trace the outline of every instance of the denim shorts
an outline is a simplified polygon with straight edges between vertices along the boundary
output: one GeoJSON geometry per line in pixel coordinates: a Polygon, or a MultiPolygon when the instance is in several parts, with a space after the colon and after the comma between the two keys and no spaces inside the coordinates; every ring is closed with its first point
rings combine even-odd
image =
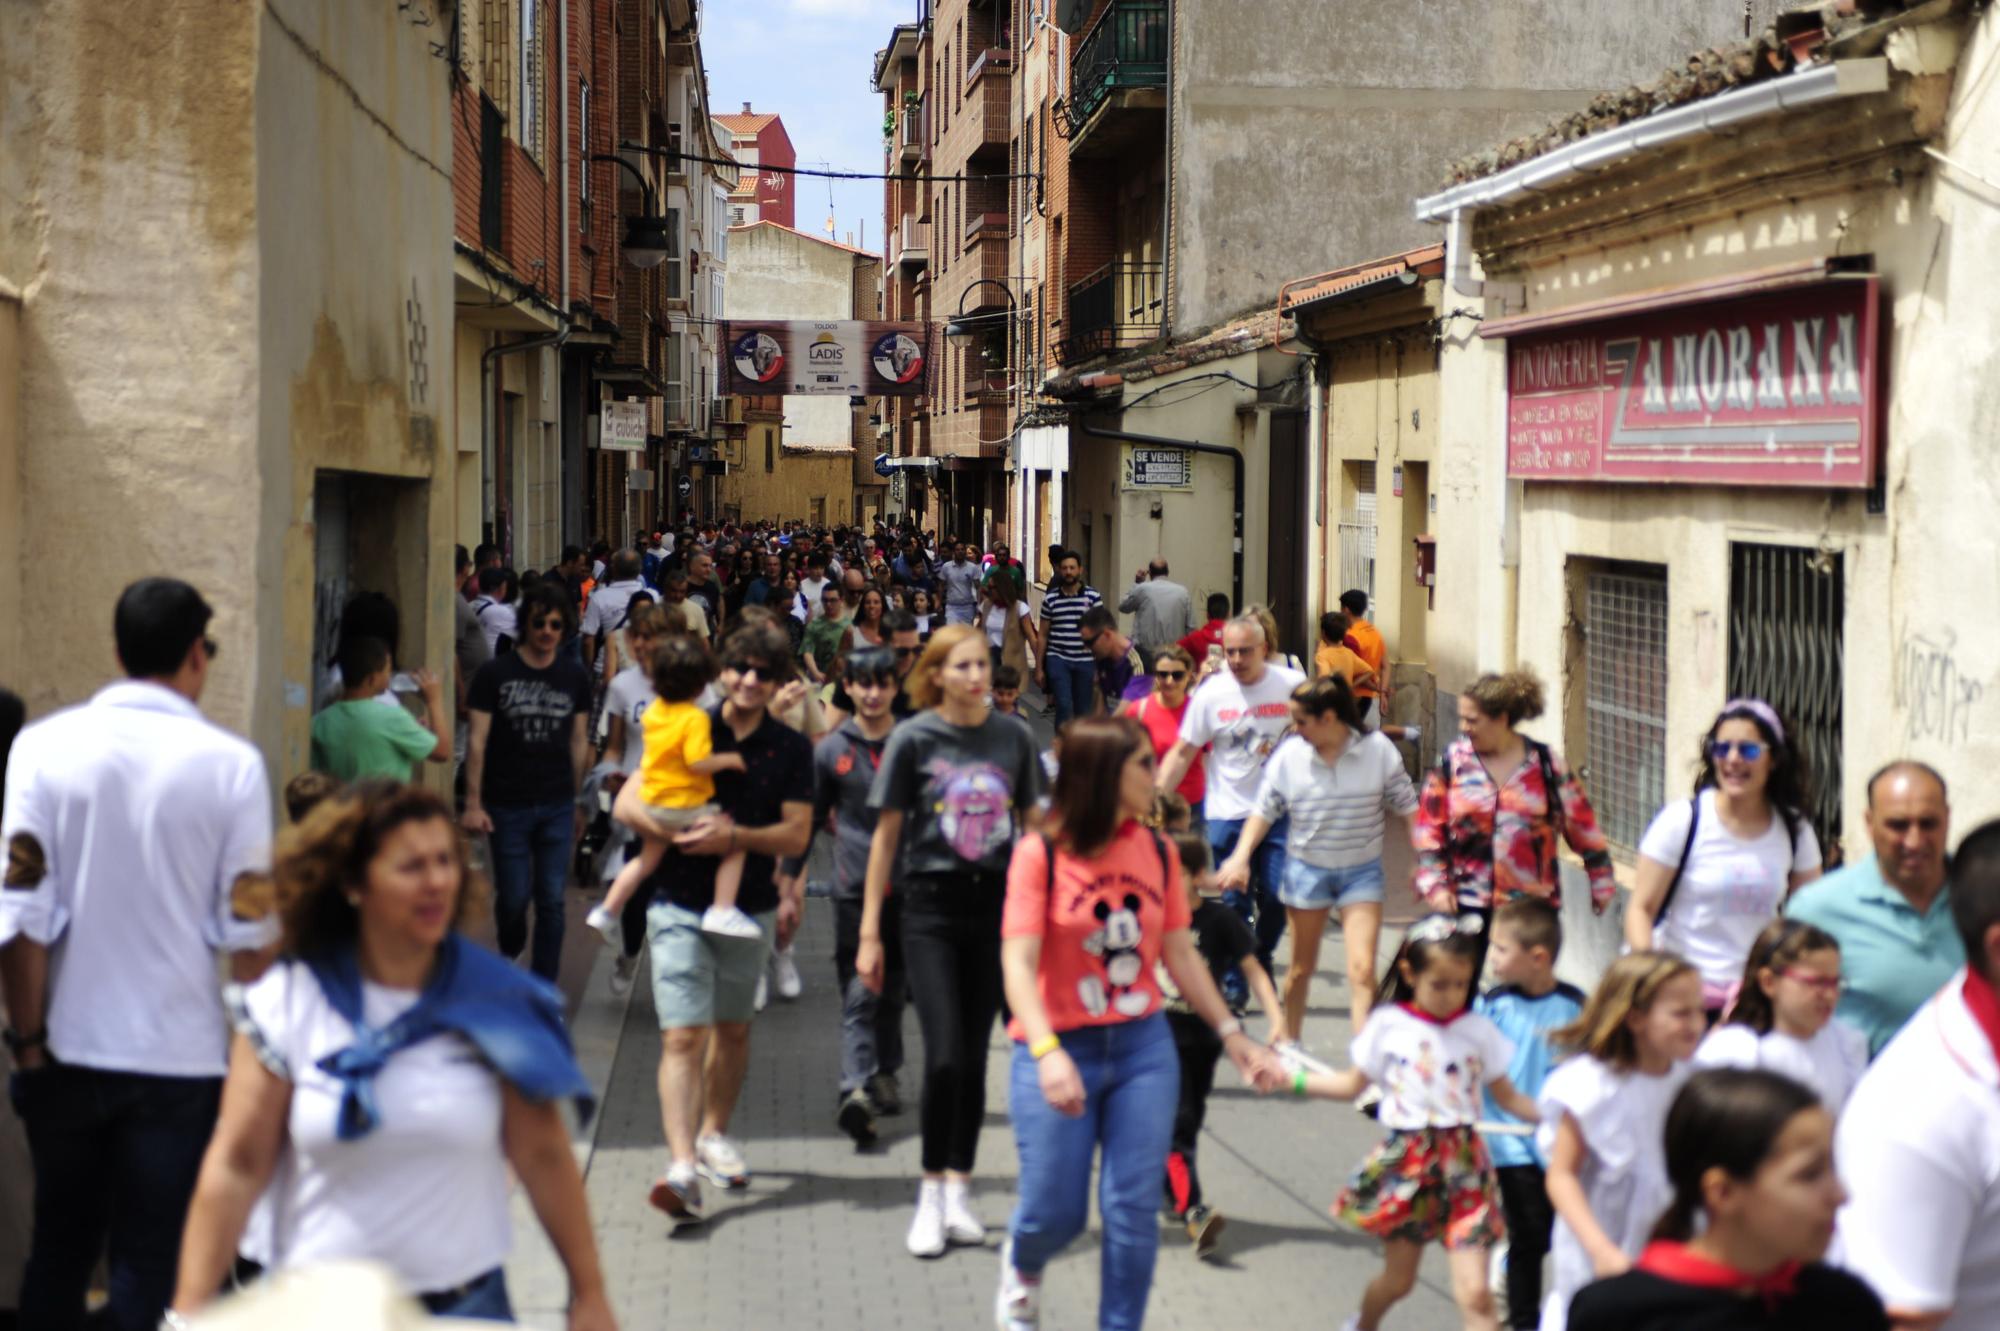
{"type": "Polygon", "coordinates": [[[1383,902],[1385,894],[1383,868],[1379,858],[1363,864],[1338,868],[1326,868],[1314,865],[1295,857],[1289,857],[1277,895],[1285,906],[1296,909],[1322,909],[1383,902]]]}

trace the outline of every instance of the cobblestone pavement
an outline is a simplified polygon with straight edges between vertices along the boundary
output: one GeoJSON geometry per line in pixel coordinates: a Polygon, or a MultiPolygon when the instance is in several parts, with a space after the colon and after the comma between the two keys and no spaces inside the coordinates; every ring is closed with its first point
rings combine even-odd
{"type": "MultiPolygon", "coordinates": [[[[885,1120],[882,1146],[861,1155],[833,1124],[838,1049],[828,902],[813,900],[797,950],[807,987],[797,1003],[773,1002],[754,1027],[752,1063],[734,1128],[755,1174],[747,1191],[713,1198],[709,1223],[676,1236],[646,1202],[646,1189],[666,1163],[655,1087],[658,1032],[644,981],[623,1011],[606,996],[600,959],[576,1020],[587,1064],[610,1067],[604,1105],[592,1132],[579,1140],[592,1210],[621,1323],[630,1331],[681,1326],[740,1328],[984,1327],[990,1324],[998,1239],[1014,1199],[1015,1155],[1005,1113],[1005,1040],[996,1027],[989,1070],[989,1109],[976,1182],[978,1209],[994,1233],[987,1251],[958,1250],[928,1263],[907,1256],[902,1244],[918,1171],[914,1116],[885,1120]]],[[[1337,1326],[1354,1307],[1379,1258],[1373,1242],[1336,1227],[1324,1211],[1343,1178],[1378,1137],[1378,1128],[1345,1106],[1256,1097],[1223,1071],[1200,1154],[1206,1192],[1229,1219],[1219,1260],[1197,1264],[1177,1231],[1165,1230],[1147,1326],[1161,1330],[1255,1326],[1337,1326]]],[[[561,1328],[564,1285],[552,1253],[523,1202],[516,1201],[517,1255],[509,1274],[525,1325],[561,1328]]],[[[1097,1225],[1048,1271],[1043,1317],[1050,1328],[1086,1327],[1095,1320],[1097,1225]]],[[[1306,1043],[1315,1054],[1345,1062],[1346,985],[1325,967],[1341,955],[1338,937],[1327,938],[1306,1043]]],[[[1398,1328],[1456,1327],[1442,1254],[1431,1252],[1418,1289],[1385,1323],[1398,1328]]],[[[905,1091],[914,1108],[921,1047],[911,1018],[905,1091]]]]}

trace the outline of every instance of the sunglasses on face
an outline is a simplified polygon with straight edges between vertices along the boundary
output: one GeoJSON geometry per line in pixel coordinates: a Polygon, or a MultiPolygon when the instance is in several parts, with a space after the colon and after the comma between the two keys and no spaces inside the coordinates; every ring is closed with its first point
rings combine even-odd
{"type": "Polygon", "coordinates": [[[1080,639],[1083,645],[1087,648],[1093,646],[1102,635],[1101,633],[1095,633],[1087,636],[1079,634],[1080,639]]]}
{"type": "Polygon", "coordinates": [[[766,664],[755,662],[730,663],[727,668],[737,674],[740,679],[747,681],[759,681],[765,683],[775,683],[777,679],[776,673],[766,664]]]}
{"type": "Polygon", "coordinates": [[[207,657],[211,662],[219,655],[219,643],[211,637],[205,636],[201,640],[207,657]]]}
{"type": "Polygon", "coordinates": [[[922,647],[897,647],[892,650],[896,658],[900,660],[911,658],[920,655],[922,647]]]}
{"type": "Polygon", "coordinates": [[[1187,678],[1189,672],[1184,669],[1167,670],[1163,669],[1156,671],[1156,678],[1167,681],[1177,681],[1187,678]]]}
{"type": "Polygon", "coordinates": [[[561,631],[565,622],[561,616],[552,616],[547,617],[536,620],[531,623],[531,628],[542,630],[552,630],[561,631]]]}
{"type": "Polygon", "coordinates": [[[1722,760],[1729,759],[1732,755],[1739,756],[1746,762],[1755,762],[1765,754],[1766,747],[1763,743],[1755,741],[1737,741],[1715,740],[1710,742],[1710,752],[1716,758],[1722,760]]]}

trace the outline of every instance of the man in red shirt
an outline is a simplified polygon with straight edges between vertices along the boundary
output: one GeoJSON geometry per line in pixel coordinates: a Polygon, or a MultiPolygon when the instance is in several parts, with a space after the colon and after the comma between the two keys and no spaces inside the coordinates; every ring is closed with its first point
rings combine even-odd
{"type": "Polygon", "coordinates": [[[1206,600],[1207,623],[1179,640],[1179,645],[1193,657],[1195,669],[1199,671],[1211,648],[1220,646],[1222,630],[1231,613],[1230,599],[1222,593],[1213,593],[1206,600]]]}

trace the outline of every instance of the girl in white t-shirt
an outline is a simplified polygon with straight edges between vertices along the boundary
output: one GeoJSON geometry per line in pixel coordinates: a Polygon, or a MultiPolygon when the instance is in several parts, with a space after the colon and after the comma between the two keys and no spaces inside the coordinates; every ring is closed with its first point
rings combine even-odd
{"type": "Polygon", "coordinates": [[[1696,1066],[1760,1068],[1782,1073],[1815,1091],[1829,1113],[1837,1117],[1868,1063],[1867,1039],[1860,1030],[1834,1017],[1841,988],[1841,955],[1837,941],[1821,929],[1799,920],[1780,919],[1767,926],[1751,948],[1738,995],[1724,1022],[1709,1034],[1695,1054],[1696,1066]]]}
{"type": "Polygon", "coordinates": [[[1624,934],[1632,951],[1662,949],[1684,956],[1701,974],[1710,1024],[1718,1018],[1756,936],[1779,912],[1789,893],[1820,876],[1821,854],[1812,826],[1801,812],[1807,801],[1804,766],[1776,710],[1760,699],[1742,698],[1727,703],[1705,737],[1694,799],[1665,805],[1642,838],[1636,882],[1626,909],[1624,934]]]}
{"type": "MultiPolygon", "coordinates": [[[[628,614],[623,639],[632,663],[614,675],[607,689],[604,704],[607,729],[600,789],[614,799],[620,786],[637,772],[643,753],[643,715],[657,697],[651,678],[652,651],[665,625],[664,613],[654,604],[634,606],[628,614]]],[[[644,913],[649,900],[640,892],[628,904],[619,954],[614,960],[609,980],[613,993],[622,997],[632,983],[645,933],[644,913]]],[[[625,863],[633,832],[615,819],[610,820],[611,833],[598,858],[601,881],[607,887],[625,863]]]]}
{"type": "Polygon", "coordinates": [[[1331,1214],[1384,1241],[1384,1267],[1365,1289],[1359,1312],[1347,1320],[1342,1331],[1373,1331],[1392,1306],[1412,1291],[1425,1245],[1440,1239],[1448,1253],[1454,1295],[1468,1328],[1497,1328],[1488,1274],[1490,1251],[1505,1235],[1495,1170],[1476,1125],[1485,1091],[1501,1106],[1531,1122],[1538,1116],[1533,1103],[1512,1085],[1506,1074],[1515,1047],[1496,1025],[1467,1006],[1484,939],[1457,931],[1453,916],[1433,914],[1411,928],[1377,1005],[1351,1047],[1355,1067],[1339,1072],[1294,1072],[1293,1093],[1350,1101],[1371,1085],[1380,1086],[1379,1121],[1390,1133],[1362,1162],[1331,1208],[1331,1214]]]}
{"type": "Polygon", "coordinates": [[[1673,1195],[1664,1160],[1664,1128],[1669,1105],[1692,1069],[1688,1062],[1705,1030],[1700,973],[1684,959],[1668,953],[1633,952],[1612,963],[1575,1023],[1550,1033],[1550,1041],[1579,1051],[1549,1074],[1539,1097],[1538,1146],[1547,1159],[1546,1192],[1557,1219],[1552,1239],[1554,1279],[1541,1319],[1541,1331],[1564,1331],[1569,1302],[1582,1286],[1627,1270],[1673,1195]]]}

